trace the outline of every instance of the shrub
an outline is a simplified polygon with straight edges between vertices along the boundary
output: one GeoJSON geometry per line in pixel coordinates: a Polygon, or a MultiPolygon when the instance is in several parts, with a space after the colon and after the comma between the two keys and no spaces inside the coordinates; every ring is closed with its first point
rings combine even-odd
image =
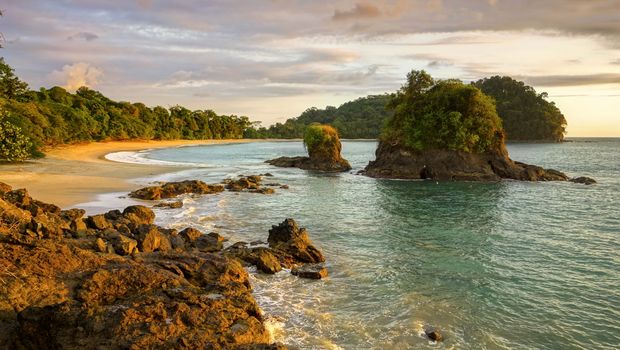
{"type": "Polygon", "coordinates": [[[20,128],[15,126],[4,119],[0,119],[0,160],[10,162],[25,161],[30,155],[32,144],[27,136],[25,136],[20,128]]]}
{"type": "Polygon", "coordinates": [[[317,123],[307,126],[304,136],[304,145],[310,157],[314,159],[339,159],[340,157],[341,145],[337,130],[333,127],[328,125],[316,124],[317,123]]]}

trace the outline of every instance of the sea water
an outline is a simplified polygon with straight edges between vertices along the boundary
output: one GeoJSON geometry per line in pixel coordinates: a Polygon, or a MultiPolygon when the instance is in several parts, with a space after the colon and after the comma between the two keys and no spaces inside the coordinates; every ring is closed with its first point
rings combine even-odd
{"type": "MultiPolygon", "coordinates": [[[[161,164],[178,164],[192,169],[135,181],[143,186],[154,181],[197,179],[212,183],[240,175],[273,173],[263,181],[287,184],[291,189],[277,189],[274,195],[226,192],[214,195],[182,196],[183,209],[156,209],[157,224],[180,229],[191,225],[206,232],[216,231],[233,241],[266,241],[270,227],[290,217],[309,230],[311,239],[326,255],[329,278],[318,281],[300,279],[285,271],[270,276],[250,270],[255,297],[263,310],[275,340],[300,349],[618,349],[620,345],[620,139],[579,139],[562,144],[515,144],[507,146],[513,159],[566,172],[570,176],[591,176],[599,183],[589,186],[567,182],[528,182],[506,181],[490,183],[378,180],[354,174],[374,158],[376,142],[343,141],[343,154],[354,166],[350,173],[332,174],[269,166],[263,161],[280,156],[304,155],[301,142],[264,142],[172,148],[109,156],[115,160],[161,164]],[[439,327],[445,341],[436,344],[423,336],[424,327],[439,327]]],[[[123,194],[109,194],[86,206],[90,212],[134,202],[128,199],[116,199],[123,194]]]]}

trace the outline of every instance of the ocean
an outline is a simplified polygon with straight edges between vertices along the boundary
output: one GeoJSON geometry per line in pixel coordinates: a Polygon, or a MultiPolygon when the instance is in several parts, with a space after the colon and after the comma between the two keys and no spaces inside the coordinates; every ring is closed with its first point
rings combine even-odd
{"type": "MultiPolygon", "coordinates": [[[[155,181],[199,179],[212,184],[237,175],[272,173],[265,181],[290,185],[290,189],[277,189],[274,195],[229,192],[202,196],[183,195],[183,209],[155,209],[159,225],[175,228],[195,227],[206,232],[215,231],[235,242],[266,241],[270,227],[290,217],[308,229],[311,238],[326,256],[329,278],[318,281],[300,279],[285,271],[270,276],[250,270],[255,297],[264,312],[275,340],[300,349],[616,349],[620,346],[620,139],[577,139],[561,144],[509,144],[508,149],[512,159],[562,171],[570,175],[595,177],[599,184],[588,186],[566,182],[528,182],[506,181],[491,183],[380,180],[354,174],[374,158],[376,141],[343,141],[343,155],[353,166],[351,173],[329,174],[266,165],[263,161],[277,157],[306,154],[301,142],[264,142],[186,147],[111,154],[108,158],[119,161],[179,165],[182,170],[152,178],[135,179],[136,184],[145,185],[155,181]],[[434,343],[423,336],[424,327],[438,327],[444,336],[444,342],[434,343]]],[[[136,203],[121,193],[102,194],[96,201],[79,205],[92,213],[136,203]]]]}

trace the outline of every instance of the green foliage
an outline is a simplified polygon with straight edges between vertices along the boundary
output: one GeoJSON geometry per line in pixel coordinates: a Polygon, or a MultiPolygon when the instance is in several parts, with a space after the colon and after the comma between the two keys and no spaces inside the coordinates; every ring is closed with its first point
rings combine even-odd
{"type": "Polygon", "coordinates": [[[508,77],[493,76],[472,83],[477,87],[496,100],[498,114],[502,120],[508,140],[543,140],[556,142],[563,140],[567,123],[565,118],[553,102],[546,101],[547,94],[545,92],[538,94],[532,87],[508,77]]]}
{"type": "Polygon", "coordinates": [[[303,139],[304,145],[308,152],[311,158],[336,159],[340,157],[341,145],[337,130],[331,126],[317,123],[313,123],[306,128],[303,139]]]}
{"type": "Polygon", "coordinates": [[[28,85],[24,82],[14,75],[14,69],[7,64],[5,62],[3,57],[0,57],[0,97],[8,99],[25,99],[28,91],[28,85]]]}
{"type": "Polygon", "coordinates": [[[31,147],[32,145],[28,137],[25,136],[20,128],[15,126],[3,117],[0,117],[0,161],[4,161],[13,162],[26,160],[30,155],[31,147]]]}
{"type": "Polygon", "coordinates": [[[248,133],[248,137],[275,138],[302,138],[307,127],[313,123],[329,124],[336,128],[339,134],[344,138],[378,138],[381,130],[385,122],[392,115],[391,111],[386,110],[386,105],[390,98],[390,95],[385,94],[383,95],[373,95],[347,102],[337,108],[329,106],[324,109],[319,109],[315,107],[310,108],[305,111],[297,118],[290,118],[284,123],[278,123],[268,128],[260,127],[256,125],[252,128],[253,130],[248,133]]]}
{"type": "Polygon", "coordinates": [[[406,145],[416,150],[433,149],[446,149],[477,153],[499,150],[503,144],[503,130],[492,99],[484,94],[476,87],[464,84],[457,80],[435,81],[424,71],[414,71],[408,74],[407,82],[394,97],[390,104],[395,109],[394,116],[388,123],[382,138],[386,140],[401,141],[406,145]]]}
{"type": "Polygon", "coordinates": [[[153,139],[159,140],[180,139],[230,139],[241,138],[252,124],[247,117],[232,115],[219,115],[211,110],[200,110],[192,111],[180,106],[175,106],[168,109],[161,107],[150,108],[141,103],[117,102],[110,99],[98,92],[85,87],[80,88],[73,94],[60,87],[42,88],[38,91],[28,91],[25,84],[12,75],[13,70],[0,59],[0,106],[8,112],[5,121],[16,127],[31,140],[30,155],[35,156],[40,155],[39,149],[46,146],[83,142],[112,140],[153,139]]]}

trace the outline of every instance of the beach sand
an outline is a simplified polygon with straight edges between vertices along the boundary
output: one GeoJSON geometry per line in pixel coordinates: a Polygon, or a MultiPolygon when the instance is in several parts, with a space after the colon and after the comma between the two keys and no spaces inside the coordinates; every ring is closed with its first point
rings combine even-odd
{"type": "Polygon", "coordinates": [[[97,194],[112,192],[129,191],[134,190],[138,186],[128,181],[131,179],[179,171],[185,168],[157,165],[133,164],[114,162],[103,158],[106,154],[114,152],[129,151],[195,145],[219,144],[245,142],[256,142],[262,140],[237,139],[233,140],[187,140],[165,141],[134,141],[93,143],[58,147],[47,151],[45,158],[17,164],[0,164],[0,181],[8,184],[15,188],[27,188],[32,197],[67,208],[94,199],[97,194]]]}

